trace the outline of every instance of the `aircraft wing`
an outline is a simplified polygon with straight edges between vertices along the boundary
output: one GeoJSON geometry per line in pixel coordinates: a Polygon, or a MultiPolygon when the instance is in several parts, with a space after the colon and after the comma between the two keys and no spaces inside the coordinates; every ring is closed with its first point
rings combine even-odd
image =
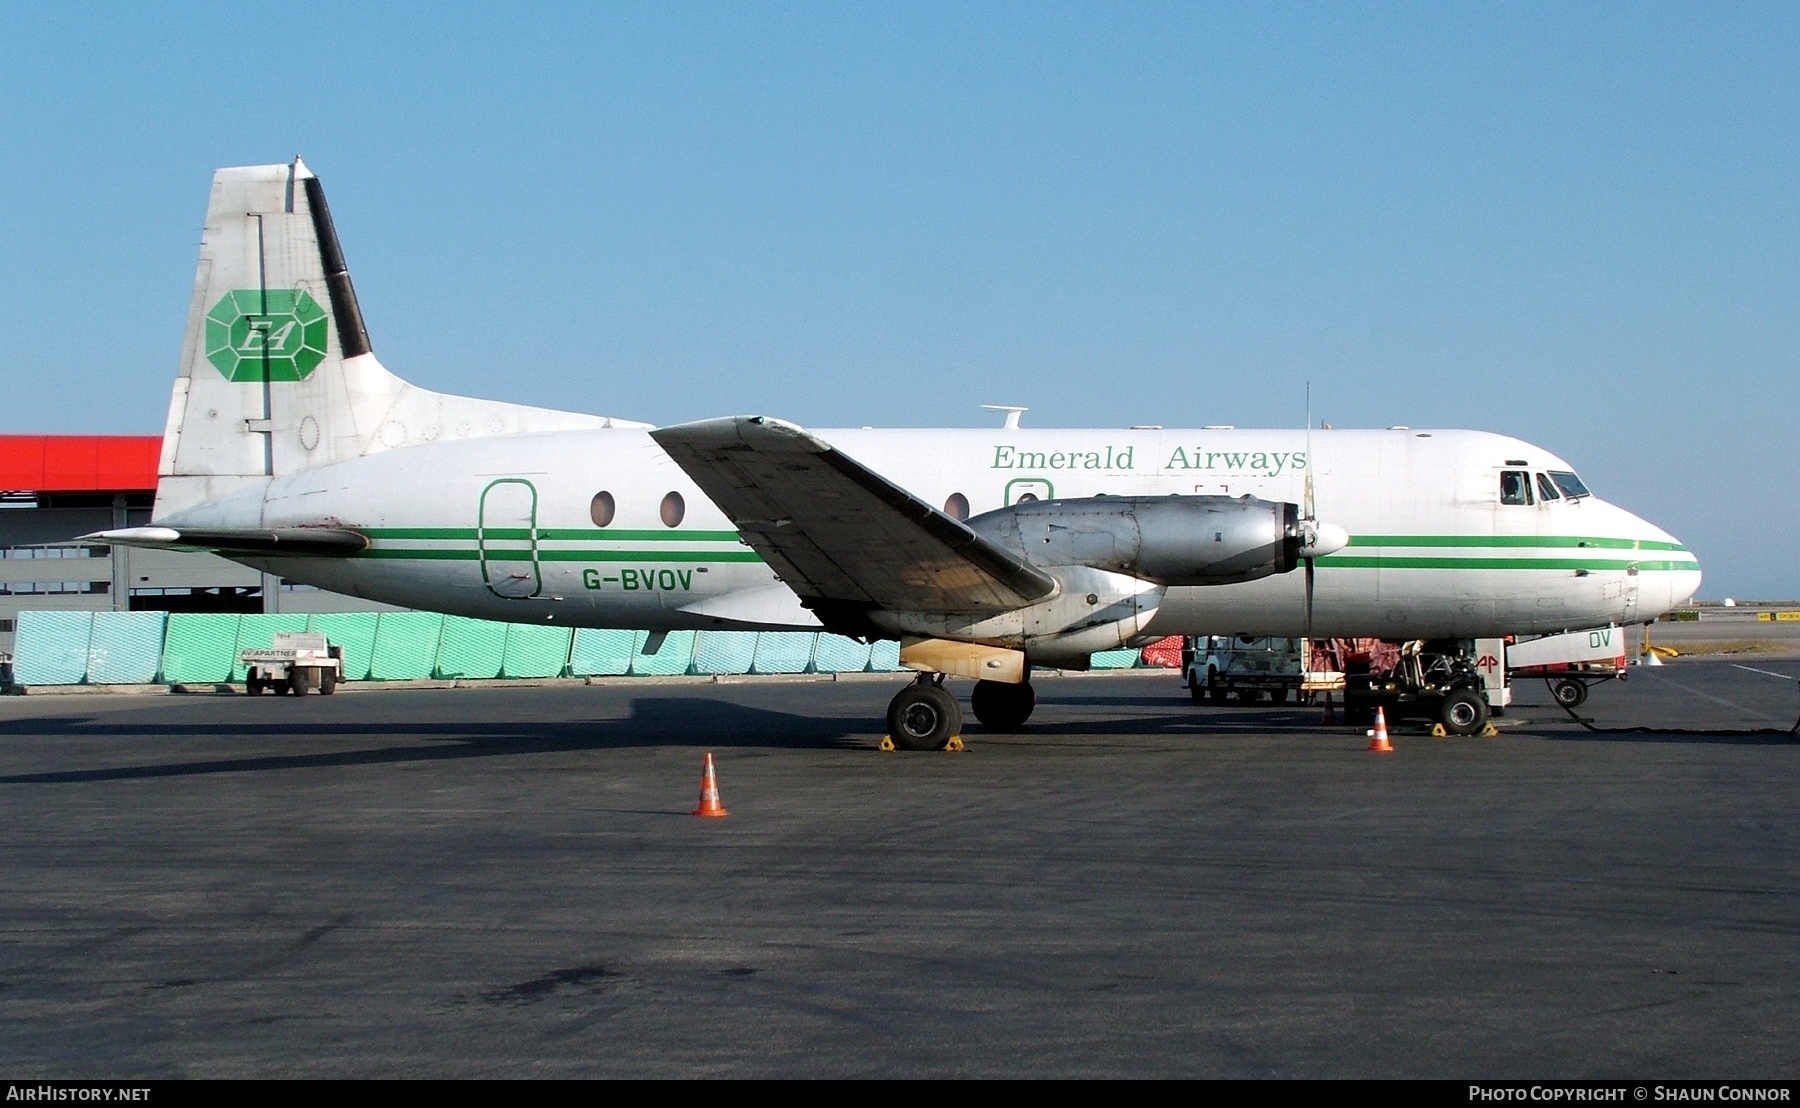
{"type": "Polygon", "coordinates": [[[859,626],[862,612],[879,609],[919,612],[1002,612],[1047,598],[1056,588],[1054,579],[799,427],[779,420],[747,416],[700,421],[659,429],[649,433],[731,519],[742,537],[829,627],[859,626]]]}
{"type": "Polygon", "coordinates": [[[147,526],[104,531],[81,536],[74,541],[80,543],[131,546],[146,548],[215,552],[224,555],[270,555],[332,557],[348,557],[359,553],[369,545],[369,540],[358,532],[340,529],[297,527],[264,529],[147,526]]]}

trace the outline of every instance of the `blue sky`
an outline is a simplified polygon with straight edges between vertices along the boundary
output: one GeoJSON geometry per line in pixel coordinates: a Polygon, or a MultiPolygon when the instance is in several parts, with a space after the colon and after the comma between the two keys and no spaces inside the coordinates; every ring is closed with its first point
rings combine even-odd
{"type": "Polygon", "coordinates": [[[1317,418],[1342,426],[1470,426],[1516,434],[1572,460],[1597,492],[1666,526],[1700,554],[1709,597],[1800,597],[1800,473],[1793,433],[1800,365],[1800,7],[1792,4],[740,4],[616,5],[11,6],[0,48],[0,302],[13,432],[159,432],[178,353],[211,170],[303,156],[325,182],[378,354],[393,371],[431,388],[666,422],[756,410],[815,426],[985,426],[981,403],[1029,404],[1028,426],[1301,425],[1308,381],[1317,418]]]}

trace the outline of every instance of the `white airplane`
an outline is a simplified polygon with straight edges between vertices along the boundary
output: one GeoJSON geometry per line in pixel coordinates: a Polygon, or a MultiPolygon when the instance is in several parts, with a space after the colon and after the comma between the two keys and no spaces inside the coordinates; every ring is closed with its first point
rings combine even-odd
{"type": "Polygon", "coordinates": [[[1018,727],[1032,711],[1031,664],[1084,669],[1091,654],[1176,634],[1233,633],[1461,640],[1645,622],[1692,597],[1701,578],[1696,558],[1663,530],[1590,494],[1568,462],[1521,440],[1468,430],[1021,429],[811,431],[760,415],[665,426],[432,393],[393,377],[374,356],[319,182],[298,158],[290,165],[222,169],[215,174],[182,356],[168,415],[153,525],[85,536],[85,541],[211,551],[288,579],[394,604],[496,620],[637,629],[814,629],[900,641],[902,663],[921,672],[889,705],[888,731],[901,748],[941,748],[961,733],[962,713],[943,676],[976,678],[971,707],[990,728],[1018,727]]]}

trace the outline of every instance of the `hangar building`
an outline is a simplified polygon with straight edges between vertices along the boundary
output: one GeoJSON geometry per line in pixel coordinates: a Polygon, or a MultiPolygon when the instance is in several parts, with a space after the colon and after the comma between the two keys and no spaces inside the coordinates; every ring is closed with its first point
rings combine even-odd
{"type": "Polygon", "coordinates": [[[0,435],[0,654],[12,654],[17,615],[24,610],[318,613],[397,610],[384,605],[287,582],[212,555],[135,549],[69,545],[72,537],[97,531],[150,523],[161,447],[161,436],[0,435]]]}

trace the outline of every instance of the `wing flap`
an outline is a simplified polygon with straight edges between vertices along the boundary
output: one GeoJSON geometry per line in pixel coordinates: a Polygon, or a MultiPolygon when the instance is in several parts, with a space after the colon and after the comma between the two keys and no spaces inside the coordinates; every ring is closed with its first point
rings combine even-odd
{"type": "Polygon", "coordinates": [[[1054,579],[799,427],[764,417],[732,417],[672,426],[650,434],[734,523],[743,539],[765,559],[808,606],[833,623],[830,612],[874,608],[922,612],[1008,611],[1043,599],[1056,589],[1054,579]]]}

